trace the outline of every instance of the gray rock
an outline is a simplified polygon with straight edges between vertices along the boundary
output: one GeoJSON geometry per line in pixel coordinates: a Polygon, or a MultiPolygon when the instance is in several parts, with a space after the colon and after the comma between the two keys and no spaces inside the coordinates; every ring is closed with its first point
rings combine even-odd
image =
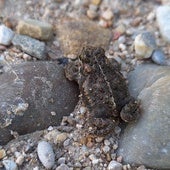
{"type": "Polygon", "coordinates": [[[12,40],[14,36],[14,32],[10,29],[4,25],[0,25],[0,44],[5,45],[10,45],[12,40]]]}
{"type": "Polygon", "coordinates": [[[30,55],[39,59],[45,59],[46,57],[46,51],[47,53],[45,43],[24,35],[20,35],[16,34],[13,39],[12,42],[12,44],[20,49],[26,53],[30,55]]]}
{"type": "Polygon", "coordinates": [[[170,11],[170,6],[165,6],[167,5],[158,7],[157,12],[156,10],[156,15],[157,21],[161,34],[166,41],[170,42],[170,19],[169,15],[170,11]]]}
{"type": "Polygon", "coordinates": [[[154,51],[151,57],[152,61],[157,64],[162,65],[166,65],[167,61],[166,63],[166,59],[165,55],[162,50],[158,49],[154,51]]]}
{"type": "Polygon", "coordinates": [[[38,156],[41,162],[44,166],[45,168],[50,169],[54,166],[55,162],[55,155],[52,147],[48,142],[44,141],[40,141],[38,144],[37,150],[38,156]]]}
{"type": "Polygon", "coordinates": [[[142,65],[138,67],[131,74],[129,80],[130,85],[130,89],[133,95],[138,97],[141,102],[141,114],[140,118],[137,122],[128,125],[125,131],[120,140],[120,144],[118,154],[123,156],[123,160],[129,163],[142,164],[149,167],[159,169],[170,169],[170,137],[169,133],[170,125],[170,107],[169,103],[170,99],[170,67],[149,65],[142,65]]]}
{"type": "Polygon", "coordinates": [[[50,126],[59,125],[61,120],[63,116],[68,115],[72,112],[78,100],[78,89],[75,83],[69,81],[65,78],[63,68],[55,62],[27,62],[21,64],[9,66],[4,66],[4,73],[0,75],[0,145],[5,143],[9,141],[12,137],[10,133],[11,130],[16,131],[20,134],[24,134],[39,130],[46,128],[50,126]],[[52,114],[54,112],[57,114],[52,114]]]}

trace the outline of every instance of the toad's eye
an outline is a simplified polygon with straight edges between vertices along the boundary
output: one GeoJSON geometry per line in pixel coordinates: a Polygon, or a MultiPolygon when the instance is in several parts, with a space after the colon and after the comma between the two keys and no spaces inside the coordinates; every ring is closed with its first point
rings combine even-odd
{"type": "Polygon", "coordinates": [[[90,55],[80,55],[80,60],[85,63],[90,63],[90,55]]]}

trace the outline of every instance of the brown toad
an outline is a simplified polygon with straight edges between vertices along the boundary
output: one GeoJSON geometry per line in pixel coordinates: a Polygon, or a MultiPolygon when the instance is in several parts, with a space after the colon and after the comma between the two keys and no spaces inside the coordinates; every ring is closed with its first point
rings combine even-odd
{"type": "Polygon", "coordinates": [[[126,82],[126,81],[120,71],[119,64],[113,59],[110,63],[110,60],[105,56],[105,52],[102,48],[96,47],[84,47],[81,53],[78,57],[78,59],[72,62],[68,63],[65,69],[66,77],[70,80],[74,80],[78,83],[82,99],[82,100],[89,110],[88,126],[92,126],[92,133],[99,135],[109,133],[110,130],[114,128],[114,120],[116,121],[120,114],[121,119],[127,122],[133,121],[138,117],[139,111],[139,106],[137,102],[130,96],[126,82]]]}

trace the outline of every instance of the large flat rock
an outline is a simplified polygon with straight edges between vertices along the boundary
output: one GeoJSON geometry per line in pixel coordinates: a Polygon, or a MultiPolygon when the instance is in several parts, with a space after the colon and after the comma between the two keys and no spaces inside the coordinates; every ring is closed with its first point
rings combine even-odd
{"type": "Polygon", "coordinates": [[[130,86],[130,90],[134,96],[138,96],[138,98],[141,102],[141,114],[140,118],[137,122],[133,124],[129,124],[126,129],[120,140],[120,146],[118,152],[118,154],[123,156],[124,161],[129,163],[142,164],[146,165],[148,167],[159,169],[170,169],[170,137],[169,133],[170,125],[170,68],[161,66],[149,65],[141,65],[134,70],[131,74],[129,80],[130,86]]]}
{"type": "Polygon", "coordinates": [[[69,81],[65,78],[63,68],[55,62],[27,62],[21,64],[9,66],[4,66],[4,73],[0,75],[0,145],[5,143],[11,139],[12,137],[10,133],[11,130],[23,134],[29,133],[38,130],[43,129],[49,127],[47,126],[59,125],[61,120],[64,115],[69,115],[69,113],[73,111],[76,104],[78,100],[78,89],[77,85],[69,81]]]}

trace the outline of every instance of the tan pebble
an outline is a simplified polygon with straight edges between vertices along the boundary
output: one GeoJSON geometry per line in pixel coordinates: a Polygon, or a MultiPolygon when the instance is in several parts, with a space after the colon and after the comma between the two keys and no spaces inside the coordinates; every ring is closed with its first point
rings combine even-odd
{"type": "Polygon", "coordinates": [[[102,18],[106,20],[111,20],[113,17],[113,12],[109,9],[105,11],[102,13],[102,18]]]}
{"type": "Polygon", "coordinates": [[[76,59],[77,57],[77,56],[73,54],[69,54],[68,53],[67,58],[72,59],[76,59]]]}
{"type": "Polygon", "coordinates": [[[92,0],[92,4],[96,5],[100,5],[100,4],[102,0],[92,0]]]}
{"type": "Polygon", "coordinates": [[[6,155],[6,151],[4,149],[0,149],[0,159],[4,158],[6,155]]]}
{"type": "Polygon", "coordinates": [[[56,143],[60,143],[64,142],[67,138],[68,137],[67,133],[61,133],[57,135],[56,139],[56,143]]]}
{"type": "Polygon", "coordinates": [[[93,19],[92,20],[97,18],[98,17],[98,13],[95,11],[88,9],[87,11],[87,15],[89,19],[93,19]]]}
{"type": "Polygon", "coordinates": [[[111,157],[110,153],[107,153],[106,156],[106,160],[110,162],[111,161],[111,157]]]}

